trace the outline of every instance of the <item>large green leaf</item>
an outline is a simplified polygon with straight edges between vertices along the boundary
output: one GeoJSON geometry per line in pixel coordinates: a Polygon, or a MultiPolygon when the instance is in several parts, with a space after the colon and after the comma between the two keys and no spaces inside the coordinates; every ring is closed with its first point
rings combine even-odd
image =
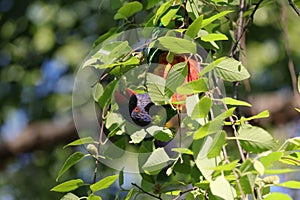
{"type": "Polygon", "coordinates": [[[63,196],[60,200],[80,200],[80,197],[79,197],[72,193],[67,193],[67,194],[63,196]]]}
{"type": "Polygon", "coordinates": [[[70,180],[62,183],[52,188],[51,191],[60,192],[67,192],[72,191],[86,184],[80,179],[72,179],[74,180],[70,180]]]}
{"type": "Polygon", "coordinates": [[[247,124],[242,126],[239,130],[239,134],[238,138],[242,146],[246,151],[255,153],[259,153],[272,149],[276,146],[276,143],[272,136],[266,131],[263,129],[259,127],[248,125],[247,124]]]}
{"type": "Polygon", "coordinates": [[[210,183],[210,189],[213,195],[222,199],[227,200],[234,200],[236,196],[236,192],[235,190],[226,179],[222,174],[221,176],[219,176],[214,180],[210,183]]]}
{"type": "Polygon", "coordinates": [[[165,151],[164,148],[158,148],[154,150],[149,157],[146,162],[142,167],[143,170],[148,174],[155,174],[165,166],[170,159],[168,155],[165,151]]]}
{"type": "Polygon", "coordinates": [[[147,86],[149,95],[152,101],[153,102],[162,105],[166,103],[165,95],[164,94],[166,82],[165,79],[157,75],[151,73],[147,73],[147,86]]]}
{"type": "Polygon", "coordinates": [[[246,106],[251,107],[251,104],[247,103],[247,102],[235,99],[228,97],[226,97],[222,99],[223,102],[228,105],[241,106],[246,106]]]}
{"type": "Polygon", "coordinates": [[[100,190],[101,190],[105,189],[109,187],[117,180],[119,175],[117,174],[115,175],[109,176],[104,178],[97,182],[91,185],[90,186],[91,191],[94,193],[100,190]]]}
{"type": "Polygon", "coordinates": [[[196,54],[196,44],[192,41],[185,39],[169,36],[166,36],[158,38],[158,44],[157,48],[167,51],[169,51],[177,54],[190,53],[196,54]]]}
{"type": "Polygon", "coordinates": [[[232,58],[227,58],[218,63],[216,67],[216,68],[223,80],[230,81],[230,82],[239,81],[246,79],[250,77],[250,75],[247,70],[242,64],[241,62],[236,60],[232,58]]]}
{"type": "Polygon", "coordinates": [[[203,18],[203,15],[200,16],[191,23],[193,24],[190,24],[186,32],[185,31],[185,35],[189,36],[191,38],[195,38],[193,37],[197,36],[198,32],[200,31],[203,18]]]}
{"type": "Polygon", "coordinates": [[[270,194],[265,197],[264,200],[292,200],[292,199],[289,195],[277,192],[274,192],[270,194]]]}
{"type": "Polygon", "coordinates": [[[185,94],[185,95],[201,93],[202,92],[206,92],[208,90],[207,79],[205,78],[199,78],[199,79],[186,83],[185,84],[181,86],[176,89],[176,92],[180,94],[185,94]]]}
{"type": "Polygon", "coordinates": [[[260,158],[261,163],[263,164],[265,168],[271,167],[274,163],[275,162],[280,160],[280,159],[283,155],[283,153],[281,152],[271,152],[271,153],[267,155],[260,158]]]}
{"type": "Polygon", "coordinates": [[[136,13],[142,10],[143,9],[143,5],[139,2],[138,1],[135,1],[127,3],[121,7],[115,15],[114,18],[115,20],[122,19],[126,19],[130,17],[136,13]]]}
{"type": "Polygon", "coordinates": [[[221,131],[221,132],[216,134],[214,137],[213,142],[209,150],[207,157],[209,158],[213,158],[220,155],[222,148],[226,141],[226,135],[225,131],[221,131]]]}
{"type": "Polygon", "coordinates": [[[77,163],[82,159],[84,158],[84,154],[80,152],[76,152],[74,153],[68,157],[68,158],[65,162],[60,170],[56,179],[57,182],[59,178],[70,168],[77,163]]]}
{"type": "Polygon", "coordinates": [[[165,94],[169,99],[173,95],[178,87],[184,83],[186,77],[188,72],[187,63],[185,62],[181,62],[174,65],[173,65],[168,74],[166,80],[165,94]]]}

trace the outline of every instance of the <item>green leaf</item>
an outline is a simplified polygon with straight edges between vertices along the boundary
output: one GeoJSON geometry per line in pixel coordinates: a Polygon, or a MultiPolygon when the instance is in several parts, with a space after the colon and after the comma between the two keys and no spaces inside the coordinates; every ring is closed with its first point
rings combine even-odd
{"type": "Polygon", "coordinates": [[[226,81],[227,81],[231,82],[244,80],[250,77],[250,75],[247,70],[242,64],[242,63],[232,58],[227,58],[223,60],[217,65],[217,70],[222,78],[223,79],[226,81]]]}
{"type": "Polygon", "coordinates": [[[285,151],[289,151],[300,150],[300,137],[293,137],[295,138],[290,138],[286,140],[285,145],[284,151],[285,149],[285,151]]]}
{"type": "Polygon", "coordinates": [[[281,157],[280,161],[286,164],[298,166],[300,166],[300,152],[294,152],[288,155],[284,156],[281,157]]]}
{"type": "Polygon", "coordinates": [[[154,133],[154,135],[153,135],[155,139],[161,141],[166,142],[170,141],[173,137],[173,134],[171,130],[169,129],[161,129],[163,130],[159,130],[154,133]]]}
{"type": "Polygon", "coordinates": [[[228,40],[228,37],[225,35],[220,33],[216,34],[218,33],[212,33],[210,34],[209,34],[201,36],[201,40],[205,42],[217,41],[224,40],[228,40]]]}
{"type": "Polygon", "coordinates": [[[177,54],[190,53],[196,54],[197,53],[196,48],[196,44],[193,42],[189,40],[175,37],[167,36],[162,37],[158,38],[158,44],[157,48],[168,51],[170,51],[177,54]]]}
{"type": "Polygon", "coordinates": [[[230,200],[234,200],[236,196],[236,192],[234,189],[226,179],[223,175],[219,176],[215,179],[215,180],[210,183],[210,189],[213,195],[222,199],[230,200]]]}
{"type": "Polygon", "coordinates": [[[216,118],[202,126],[195,132],[194,136],[194,140],[197,140],[202,138],[208,135],[216,133],[221,131],[223,124],[223,122],[227,117],[232,116],[235,109],[236,108],[230,108],[230,109],[219,115],[216,118]]]}
{"type": "Polygon", "coordinates": [[[278,186],[287,188],[296,189],[300,189],[300,182],[298,181],[289,181],[285,182],[277,184],[275,185],[278,186]]]}
{"type": "Polygon", "coordinates": [[[168,26],[168,25],[172,19],[173,17],[174,19],[174,17],[178,11],[180,7],[181,6],[176,5],[178,6],[171,6],[167,13],[162,16],[161,18],[161,22],[164,26],[168,26]]]}
{"type": "Polygon", "coordinates": [[[189,150],[191,149],[185,148],[172,148],[171,151],[177,152],[181,154],[184,154],[193,155],[193,151],[189,150]]]}
{"type": "Polygon", "coordinates": [[[84,156],[84,154],[80,152],[76,152],[74,153],[70,156],[68,158],[65,162],[60,170],[56,179],[57,182],[59,178],[70,168],[81,160],[84,156]]]}
{"type": "Polygon", "coordinates": [[[155,14],[153,21],[153,25],[157,25],[158,22],[160,18],[171,6],[173,2],[173,0],[170,0],[164,3],[160,6],[155,14]]]}
{"type": "Polygon", "coordinates": [[[277,192],[274,192],[270,194],[265,197],[264,200],[291,200],[293,199],[289,196],[285,194],[277,192]]]}
{"type": "Polygon", "coordinates": [[[110,82],[106,87],[102,95],[99,99],[98,103],[102,109],[103,108],[104,108],[111,103],[111,101],[112,95],[116,85],[119,82],[116,80],[114,80],[110,82]]]}
{"type": "Polygon", "coordinates": [[[194,109],[191,116],[192,119],[203,118],[207,117],[208,114],[212,106],[212,102],[211,98],[204,96],[199,100],[199,101],[194,108],[194,109]]]}
{"type": "Polygon", "coordinates": [[[88,200],[101,200],[103,199],[99,196],[93,195],[95,194],[90,194],[87,199],[88,200]]]}
{"type": "Polygon", "coordinates": [[[213,158],[219,156],[223,146],[225,144],[226,140],[226,135],[225,131],[221,131],[221,132],[216,134],[213,140],[213,142],[211,146],[207,155],[208,158],[213,158]]]}
{"type": "Polygon", "coordinates": [[[187,63],[185,62],[181,62],[174,65],[173,65],[168,74],[166,80],[165,95],[169,98],[173,97],[172,96],[175,92],[178,87],[183,84],[186,78],[188,71],[187,63]]]}
{"type": "Polygon", "coordinates": [[[119,173],[119,187],[122,188],[122,186],[124,183],[124,168],[122,168],[122,169],[119,173]]]}
{"type": "Polygon", "coordinates": [[[243,117],[242,116],[241,121],[245,120],[248,121],[255,119],[260,119],[269,117],[270,115],[268,110],[264,110],[266,111],[263,111],[256,115],[249,117],[245,118],[243,117]]]}
{"type": "Polygon", "coordinates": [[[146,162],[142,167],[143,170],[148,174],[155,174],[163,168],[167,163],[170,159],[168,155],[165,151],[164,148],[158,148],[154,150],[149,157],[146,162]]]}
{"type": "Polygon", "coordinates": [[[214,61],[205,67],[204,66],[203,70],[200,71],[199,76],[200,77],[216,68],[218,64],[224,60],[225,58],[226,60],[226,57],[222,57],[214,61]]]}
{"type": "Polygon", "coordinates": [[[207,79],[203,78],[199,78],[199,79],[189,82],[183,85],[178,87],[176,90],[177,93],[182,94],[188,95],[191,94],[195,94],[203,92],[206,92],[208,90],[207,79]]]}
{"type": "Polygon", "coordinates": [[[131,140],[130,143],[138,144],[139,143],[143,141],[147,134],[148,133],[144,130],[146,129],[143,129],[139,130],[130,135],[131,140]]]}
{"type": "Polygon", "coordinates": [[[228,97],[226,97],[222,99],[223,102],[228,105],[241,106],[246,106],[251,107],[251,104],[247,103],[247,102],[235,99],[228,97]]]}
{"type": "Polygon", "coordinates": [[[203,28],[208,25],[212,23],[214,21],[234,11],[229,10],[227,11],[223,11],[217,14],[212,16],[212,17],[205,19],[202,21],[201,28],[203,28]]]}
{"type": "Polygon", "coordinates": [[[147,3],[146,10],[147,10],[153,7],[158,4],[161,0],[148,0],[147,3]]]}
{"type": "Polygon", "coordinates": [[[200,15],[199,17],[192,22],[188,28],[185,34],[186,35],[190,37],[191,38],[195,38],[193,37],[197,36],[198,32],[200,31],[203,18],[203,15],[200,15]]]}
{"type": "Polygon", "coordinates": [[[151,73],[147,73],[147,84],[148,92],[150,97],[153,102],[160,105],[164,105],[166,103],[166,99],[165,98],[164,93],[166,82],[164,78],[157,75],[151,73]]]}
{"type": "Polygon", "coordinates": [[[97,182],[91,185],[90,186],[91,191],[94,193],[100,190],[101,190],[105,189],[109,187],[117,180],[119,175],[117,174],[115,175],[109,176],[104,178],[97,182]]]}
{"type": "Polygon", "coordinates": [[[277,174],[275,175],[281,174],[292,173],[299,172],[299,169],[295,169],[285,168],[283,169],[267,169],[265,170],[265,174],[277,174]]]}
{"type": "Polygon", "coordinates": [[[256,160],[255,160],[253,164],[254,168],[258,173],[258,174],[262,176],[263,174],[264,176],[264,170],[265,170],[264,166],[260,161],[256,160]]]}
{"type": "Polygon", "coordinates": [[[64,148],[71,146],[78,146],[84,144],[94,143],[95,142],[92,137],[84,137],[86,138],[81,138],[74,141],[68,144],[63,147],[64,148]]]}
{"type": "Polygon", "coordinates": [[[300,112],[300,109],[296,108],[294,109],[299,112],[300,112]]]}
{"type": "Polygon", "coordinates": [[[100,97],[103,93],[104,90],[102,84],[100,83],[98,83],[94,86],[93,91],[93,97],[96,102],[98,101],[100,97]]]}
{"type": "Polygon", "coordinates": [[[62,183],[52,188],[51,191],[60,192],[67,192],[72,191],[86,184],[80,179],[72,179],[74,180],[70,180],[62,183]]]}
{"type": "Polygon", "coordinates": [[[67,194],[63,196],[60,200],[80,200],[80,197],[79,197],[72,193],[67,193],[67,194]]]}
{"type": "Polygon", "coordinates": [[[131,188],[127,194],[126,198],[124,199],[126,200],[130,200],[132,196],[133,195],[135,190],[133,189],[135,188],[131,188]]]}
{"type": "Polygon", "coordinates": [[[121,7],[115,15],[114,18],[115,20],[122,19],[126,19],[130,17],[143,9],[143,5],[141,3],[137,1],[135,1],[127,3],[121,7]]]}
{"type": "Polygon", "coordinates": [[[240,160],[236,160],[232,162],[227,164],[223,164],[213,168],[213,170],[220,171],[231,171],[235,168],[239,161],[240,160]]]}
{"type": "Polygon", "coordinates": [[[272,166],[274,162],[278,161],[283,155],[283,152],[272,152],[266,156],[261,157],[260,160],[262,164],[263,164],[265,168],[271,167],[272,166]]]}
{"type": "Polygon", "coordinates": [[[262,128],[244,124],[239,130],[239,134],[238,138],[242,146],[246,151],[255,153],[259,153],[272,149],[276,146],[276,143],[272,136],[266,131],[262,128]]]}

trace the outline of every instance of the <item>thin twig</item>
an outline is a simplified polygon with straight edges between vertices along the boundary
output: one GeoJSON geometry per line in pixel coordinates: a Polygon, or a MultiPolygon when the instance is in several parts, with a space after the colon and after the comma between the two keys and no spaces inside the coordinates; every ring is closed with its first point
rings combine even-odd
{"type": "Polygon", "coordinates": [[[159,196],[157,196],[146,191],[136,184],[134,183],[130,183],[144,193],[148,195],[157,199],[161,200],[163,199],[159,196]]]}
{"type": "Polygon", "coordinates": [[[188,189],[184,191],[182,191],[172,200],[177,200],[183,195],[189,192],[190,192],[194,191],[198,189],[197,187],[193,187],[193,188],[188,189]]]}
{"type": "Polygon", "coordinates": [[[300,10],[299,9],[295,4],[293,0],[288,0],[289,4],[299,17],[300,17],[300,10]]]}

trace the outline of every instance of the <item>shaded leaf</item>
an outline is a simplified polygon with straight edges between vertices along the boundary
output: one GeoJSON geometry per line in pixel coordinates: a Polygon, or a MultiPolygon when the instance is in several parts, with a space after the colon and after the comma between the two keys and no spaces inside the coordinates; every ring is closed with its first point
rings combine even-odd
{"type": "Polygon", "coordinates": [[[63,196],[60,200],[78,200],[81,198],[72,193],[67,193],[67,194],[63,196]]]}
{"type": "Polygon", "coordinates": [[[213,140],[213,142],[209,150],[207,157],[209,158],[213,158],[220,155],[222,148],[226,141],[226,135],[225,131],[221,131],[220,133],[216,134],[213,140]]]}
{"type": "Polygon", "coordinates": [[[191,116],[192,119],[203,118],[207,117],[208,114],[212,106],[212,102],[211,98],[204,96],[199,100],[199,101],[194,108],[194,109],[191,116]]]}
{"type": "Polygon", "coordinates": [[[57,182],[59,178],[70,168],[81,160],[84,156],[84,154],[80,152],[76,152],[74,153],[68,157],[68,158],[65,162],[60,170],[56,179],[57,182]]]}
{"type": "Polygon", "coordinates": [[[93,195],[95,194],[90,194],[87,199],[88,200],[101,200],[103,199],[99,196],[93,195]]]}
{"type": "Polygon", "coordinates": [[[157,75],[151,73],[147,73],[147,86],[149,95],[151,99],[154,103],[162,105],[166,103],[165,96],[164,97],[165,83],[166,85],[165,79],[157,75]]]}
{"type": "Polygon", "coordinates": [[[124,199],[126,200],[130,200],[132,196],[134,193],[134,188],[131,188],[127,194],[126,198],[124,199]]]}
{"type": "Polygon", "coordinates": [[[263,129],[259,127],[248,125],[243,125],[239,130],[239,134],[238,138],[242,146],[246,151],[256,153],[260,153],[264,151],[269,150],[275,147],[276,143],[272,136],[266,131],[263,129]]]}
{"type": "Polygon", "coordinates": [[[105,189],[111,186],[117,179],[119,175],[117,173],[116,175],[108,176],[95,183],[91,185],[90,186],[91,191],[94,193],[97,191],[105,189]]]}
{"type": "Polygon", "coordinates": [[[224,60],[225,58],[226,60],[226,57],[222,57],[214,61],[208,65],[203,68],[204,69],[200,71],[199,74],[200,77],[216,68],[218,64],[224,60]]]}
{"type": "Polygon", "coordinates": [[[98,103],[102,109],[103,108],[104,108],[111,103],[111,101],[112,95],[116,85],[119,82],[116,80],[114,80],[110,82],[106,87],[102,95],[99,99],[98,103]]]}
{"type": "Polygon", "coordinates": [[[70,180],[62,183],[52,188],[51,191],[60,192],[67,192],[72,191],[86,184],[80,179],[72,179],[74,180],[70,180]]]}
{"type": "Polygon", "coordinates": [[[260,158],[261,163],[263,164],[265,168],[267,168],[272,166],[274,162],[278,161],[283,155],[283,153],[281,152],[271,152],[271,153],[267,155],[260,158]]]}
{"type": "Polygon", "coordinates": [[[165,95],[170,98],[175,92],[178,87],[184,83],[186,77],[188,72],[187,63],[185,62],[181,62],[172,66],[166,78],[166,84],[165,91],[165,95]]]}

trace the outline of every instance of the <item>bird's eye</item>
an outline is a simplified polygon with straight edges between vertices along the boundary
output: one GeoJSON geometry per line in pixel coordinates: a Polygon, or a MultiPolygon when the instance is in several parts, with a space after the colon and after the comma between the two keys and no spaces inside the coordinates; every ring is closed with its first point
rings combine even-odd
{"type": "Polygon", "coordinates": [[[134,110],[134,112],[140,112],[140,109],[137,107],[135,107],[134,110]]]}

